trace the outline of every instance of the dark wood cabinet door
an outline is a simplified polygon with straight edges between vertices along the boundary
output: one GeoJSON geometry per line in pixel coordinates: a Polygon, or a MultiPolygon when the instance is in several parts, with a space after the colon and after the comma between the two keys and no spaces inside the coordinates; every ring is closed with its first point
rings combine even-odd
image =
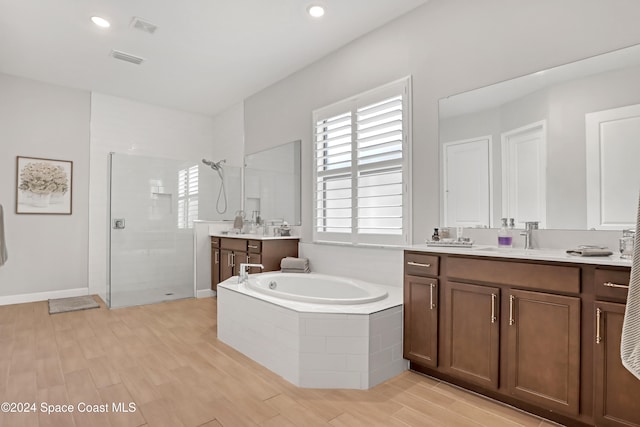
{"type": "Polygon", "coordinates": [[[438,279],[405,275],[404,285],[404,345],[403,349],[405,358],[425,366],[437,367],[438,316],[438,279]]]}
{"type": "Polygon", "coordinates": [[[211,289],[215,291],[217,290],[217,285],[220,281],[220,270],[221,252],[219,248],[212,248],[211,273],[211,289]]]}
{"type": "Polygon", "coordinates": [[[234,255],[233,251],[225,249],[221,249],[220,254],[220,280],[221,282],[233,276],[234,274],[234,255]]]}
{"type": "Polygon", "coordinates": [[[596,336],[594,338],[595,384],[595,419],[598,426],[630,427],[631,426],[640,427],[640,381],[634,376],[622,365],[620,351],[621,334],[625,308],[624,304],[611,303],[596,301],[594,311],[596,336]]]}
{"type": "Polygon", "coordinates": [[[450,374],[466,381],[472,382],[493,389],[497,389],[499,385],[499,367],[500,325],[499,320],[500,288],[474,285],[456,282],[448,282],[444,285],[445,293],[445,337],[446,347],[443,353],[445,359],[441,364],[450,374]]]}
{"type": "Polygon", "coordinates": [[[507,295],[509,311],[507,354],[509,393],[516,397],[552,410],[576,416],[579,410],[580,340],[580,298],[548,294],[547,293],[510,290],[507,295]]]}
{"type": "MultiPolygon", "coordinates": [[[[262,255],[259,253],[248,253],[247,256],[248,262],[254,264],[261,264],[262,262],[262,255]]],[[[253,267],[249,268],[249,273],[252,274],[259,273],[263,272],[263,270],[257,267],[253,267]]]]}

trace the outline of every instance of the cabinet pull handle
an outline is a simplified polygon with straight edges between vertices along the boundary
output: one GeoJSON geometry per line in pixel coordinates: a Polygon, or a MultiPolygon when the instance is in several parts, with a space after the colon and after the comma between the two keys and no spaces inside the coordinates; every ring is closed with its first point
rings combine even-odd
{"type": "Polygon", "coordinates": [[[215,251],[214,254],[215,252],[215,264],[219,264],[219,251],[215,251]]]}
{"type": "Polygon", "coordinates": [[[513,311],[515,297],[512,295],[510,295],[509,298],[509,325],[514,325],[515,323],[515,321],[513,311]]]}
{"type": "Polygon", "coordinates": [[[430,288],[430,310],[432,310],[436,308],[436,306],[434,303],[433,294],[435,286],[434,282],[429,284],[430,288]]]}
{"type": "Polygon", "coordinates": [[[246,257],[246,262],[249,263],[250,263],[250,258],[248,254],[246,257]]]}
{"type": "Polygon", "coordinates": [[[606,282],[602,284],[604,285],[603,286],[612,288],[616,288],[629,289],[629,285],[623,285],[610,282],[606,282]]]}
{"type": "Polygon", "coordinates": [[[596,310],[596,340],[595,338],[596,344],[600,344],[602,340],[601,333],[601,319],[602,311],[599,307],[596,310]]]}
{"type": "Polygon", "coordinates": [[[253,249],[258,249],[258,246],[256,245],[248,245],[248,248],[253,249]]]}
{"type": "Polygon", "coordinates": [[[234,253],[229,253],[228,256],[228,265],[229,267],[233,267],[234,265],[234,253]]]}
{"type": "Polygon", "coordinates": [[[413,266],[423,267],[427,268],[431,267],[431,264],[427,264],[414,262],[412,261],[408,261],[407,264],[413,266]]]}
{"type": "Polygon", "coordinates": [[[491,323],[495,323],[497,320],[495,308],[496,308],[496,301],[497,295],[494,293],[492,293],[491,296],[491,323]]]}

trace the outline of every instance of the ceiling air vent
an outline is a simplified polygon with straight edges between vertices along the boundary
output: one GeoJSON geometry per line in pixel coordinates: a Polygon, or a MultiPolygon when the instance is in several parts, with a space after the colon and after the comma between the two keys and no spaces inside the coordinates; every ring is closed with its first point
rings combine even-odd
{"type": "Polygon", "coordinates": [[[113,58],[139,65],[144,61],[144,59],[121,51],[116,50],[112,50],[109,55],[113,57],[113,58]]]}
{"type": "Polygon", "coordinates": [[[154,24],[150,23],[150,22],[138,17],[133,17],[131,24],[131,27],[145,32],[151,34],[152,34],[156,31],[158,27],[154,24]]]}

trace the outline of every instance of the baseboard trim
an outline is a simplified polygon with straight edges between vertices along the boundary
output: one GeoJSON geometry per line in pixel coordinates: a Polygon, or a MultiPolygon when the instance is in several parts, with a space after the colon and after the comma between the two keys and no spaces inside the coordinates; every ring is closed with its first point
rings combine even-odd
{"type": "Polygon", "coordinates": [[[196,298],[204,298],[216,296],[216,292],[210,289],[205,289],[203,290],[197,290],[196,298]]]}
{"type": "Polygon", "coordinates": [[[40,301],[44,301],[50,299],[63,298],[79,296],[89,295],[89,287],[79,288],[45,292],[4,296],[0,296],[0,306],[40,301]]]}

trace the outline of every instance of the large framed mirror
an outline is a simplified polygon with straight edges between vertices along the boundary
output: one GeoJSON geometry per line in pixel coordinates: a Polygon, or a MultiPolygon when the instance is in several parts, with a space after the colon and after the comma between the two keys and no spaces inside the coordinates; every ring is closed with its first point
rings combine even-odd
{"type": "Polygon", "coordinates": [[[517,227],[522,227],[525,221],[538,221],[541,228],[562,229],[621,229],[634,227],[640,181],[640,167],[633,165],[640,153],[640,44],[445,98],[439,101],[439,127],[441,178],[440,207],[442,226],[499,227],[501,217],[514,218],[517,227]]]}
{"type": "Polygon", "coordinates": [[[250,219],[254,212],[259,212],[261,218],[268,221],[270,220],[285,221],[291,225],[301,225],[301,177],[300,173],[301,159],[301,141],[298,140],[245,156],[244,183],[244,212],[250,219]]]}

